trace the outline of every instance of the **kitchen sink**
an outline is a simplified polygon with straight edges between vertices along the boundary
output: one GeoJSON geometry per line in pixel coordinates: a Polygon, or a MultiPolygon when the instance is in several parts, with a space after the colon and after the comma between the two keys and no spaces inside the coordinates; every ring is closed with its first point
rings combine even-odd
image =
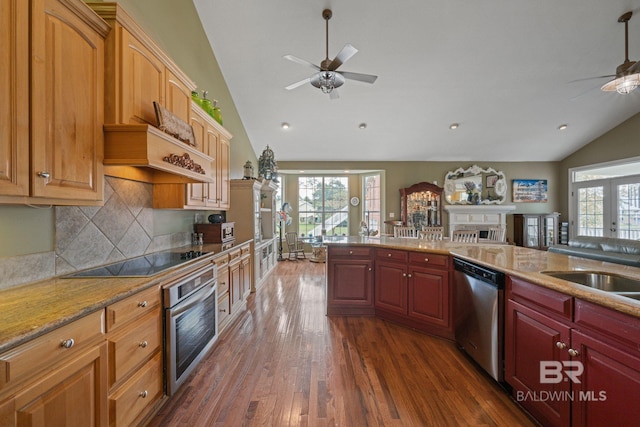
{"type": "Polygon", "coordinates": [[[553,277],[601,290],[627,297],[640,300],[640,280],[635,279],[611,273],[592,271],[543,271],[542,273],[553,277]]]}

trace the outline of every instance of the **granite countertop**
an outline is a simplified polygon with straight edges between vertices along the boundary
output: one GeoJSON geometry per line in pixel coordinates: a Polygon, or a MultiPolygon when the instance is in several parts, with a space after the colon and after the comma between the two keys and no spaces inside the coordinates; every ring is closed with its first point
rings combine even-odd
{"type": "Polygon", "coordinates": [[[546,275],[543,271],[570,271],[574,270],[608,272],[640,280],[640,268],[593,260],[510,245],[485,243],[475,244],[454,243],[447,241],[426,241],[417,239],[386,237],[352,237],[325,238],[324,245],[357,245],[389,248],[434,253],[449,254],[505,273],[505,274],[521,278],[535,284],[567,294],[640,318],[640,301],[546,275]]]}
{"type": "MultiPolygon", "coordinates": [[[[158,286],[181,274],[184,269],[200,266],[247,243],[243,242],[223,252],[220,244],[205,244],[201,249],[209,254],[191,260],[153,276],[141,277],[108,277],[104,278],[88,277],[64,278],[58,277],[0,290],[0,353],[93,312],[103,309],[110,304],[153,286],[158,286]]],[[[174,249],[177,253],[193,249],[189,246],[174,249]]]]}

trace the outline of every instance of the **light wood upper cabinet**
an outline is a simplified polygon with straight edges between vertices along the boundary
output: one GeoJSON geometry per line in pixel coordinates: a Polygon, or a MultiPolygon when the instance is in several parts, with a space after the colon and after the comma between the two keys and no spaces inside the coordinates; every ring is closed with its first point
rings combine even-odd
{"type": "Polygon", "coordinates": [[[0,153],[0,194],[16,196],[27,196],[29,192],[29,108],[28,53],[29,39],[28,26],[23,24],[28,21],[28,3],[23,0],[10,0],[0,2],[0,95],[0,153]]]}
{"type": "Polygon", "coordinates": [[[116,68],[106,81],[106,89],[107,87],[105,123],[132,124],[138,123],[156,125],[157,121],[153,104],[154,100],[164,105],[165,93],[165,68],[161,61],[126,29],[117,24],[107,38],[108,54],[109,59],[116,68]]]}
{"type": "Polygon", "coordinates": [[[103,158],[103,137],[102,129],[104,110],[104,36],[97,33],[84,21],[57,0],[34,1],[32,9],[31,43],[32,47],[31,84],[32,173],[36,175],[32,179],[33,196],[72,199],[103,200],[102,162],[103,158]]]}
{"type": "Polygon", "coordinates": [[[197,148],[212,159],[212,169],[215,173],[215,181],[210,183],[178,184],[154,184],[154,191],[153,204],[154,208],[184,209],[227,210],[230,205],[229,193],[230,189],[230,140],[233,136],[221,126],[199,106],[191,102],[190,122],[194,131],[197,148]]]}
{"type": "Polygon", "coordinates": [[[109,30],[108,25],[79,0],[33,0],[29,3],[12,0],[1,4],[0,55],[0,112],[2,124],[0,132],[0,202],[46,204],[100,204],[103,198],[103,137],[102,128],[104,117],[104,40],[109,30]]]}
{"type": "Polygon", "coordinates": [[[167,69],[165,83],[166,95],[165,106],[177,116],[181,119],[188,123],[191,115],[191,91],[196,88],[187,84],[171,71],[172,70],[167,69]]]}

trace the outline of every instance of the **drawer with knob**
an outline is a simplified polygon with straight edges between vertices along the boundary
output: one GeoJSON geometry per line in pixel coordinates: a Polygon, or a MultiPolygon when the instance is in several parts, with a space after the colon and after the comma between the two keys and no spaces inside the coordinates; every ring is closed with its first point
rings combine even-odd
{"type": "Polygon", "coordinates": [[[150,312],[145,316],[135,322],[132,322],[130,326],[108,336],[109,384],[110,388],[128,375],[131,371],[142,363],[160,349],[162,341],[162,326],[160,308],[156,306],[156,309],[150,312]]]}
{"type": "Polygon", "coordinates": [[[230,302],[229,293],[227,292],[223,294],[218,298],[218,326],[219,332],[221,331],[229,320],[231,312],[230,311],[230,302]]]}
{"type": "Polygon", "coordinates": [[[132,320],[155,310],[160,306],[161,298],[161,293],[158,287],[154,286],[125,299],[110,305],[106,309],[106,321],[107,331],[111,332],[132,320]]]}
{"type": "Polygon", "coordinates": [[[162,361],[160,351],[155,356],[133,375],[115,392],[109,396],[109,410],[111,425],[122,426],[129,426],[139,424],[137,423],[158,399],[162,396],[163,392],[162,361]]]}
{"type": "Polygon", "coordinates": [[[390,261],[406,263],[408,258],[407,255],[407,251],[401,250],[388,249],[376,249],[376,260],[382,260],[380,261],[388,260],[390,261]]]}
{"type": "Polygon", "coordinates": [[[409,252],[409,261],[411,264],[428,266],[448,268],[449,262],[450,256],[446,255],[430,253],[418,252],[409,252]]]}
{"type": "Polygon", "coordinates": [[[44,370],[49,370],[56,364],[77,354],[90,345],[104,339],[104,311],[100,310],[67,324],[6,352],[0,354],[0,390],[23,382],[44,370]]]}
{"type": "Polygon", "coordinates": [[[372,249],[368,247],[364,247],[350,246],[346,247],[334,246],[329,246],[328,250],[331,257],[335,257],[356,258],[371,258],[372,249]]]}

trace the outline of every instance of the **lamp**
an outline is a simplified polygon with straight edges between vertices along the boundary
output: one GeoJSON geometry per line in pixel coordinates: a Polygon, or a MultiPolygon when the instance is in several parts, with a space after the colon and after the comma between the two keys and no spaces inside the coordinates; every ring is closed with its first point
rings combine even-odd
{"type": "Polygon", "coordinates": [[[322,71],[318,73],[311,77],[310,83],[315,87],[321,89],[323,93],[328,94],[345,83],[345,78],[339,73],[332,71],[322,71]]]}

